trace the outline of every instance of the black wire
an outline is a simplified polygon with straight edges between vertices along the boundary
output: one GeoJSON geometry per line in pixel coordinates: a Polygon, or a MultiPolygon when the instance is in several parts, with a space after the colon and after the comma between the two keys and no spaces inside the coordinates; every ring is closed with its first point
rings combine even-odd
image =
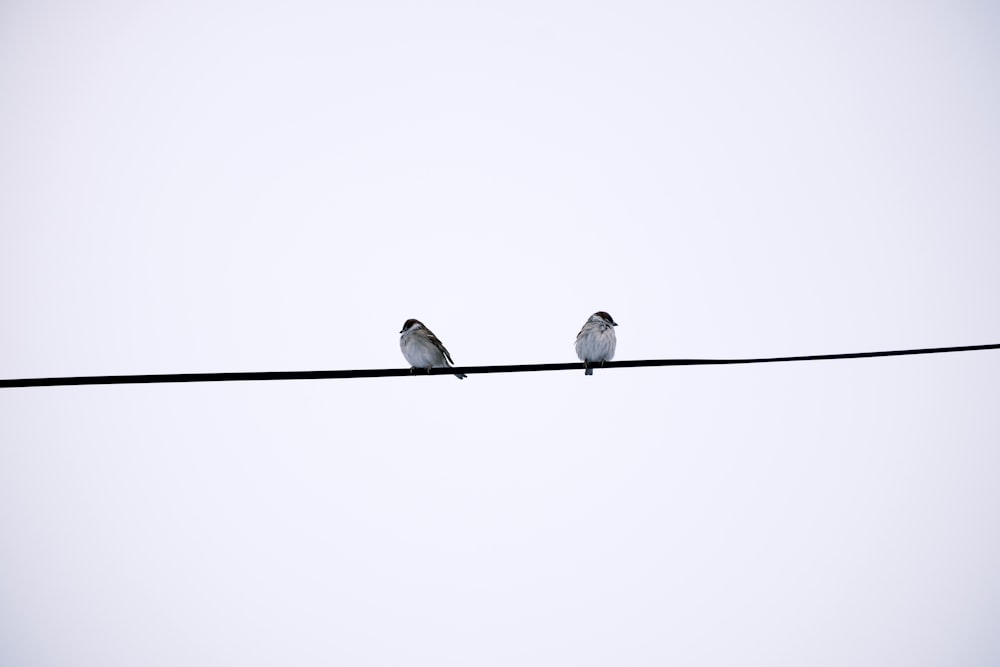
{"type": "MultiPolygon", "coordinates": [[[[437,375],[501,373],[570,370],[579,371],[585,369],[582,362],[568,363],[462,367],[409,370],[405,368],[314,371],[207,373],[89,376],[12,379],[0,380],[0,388],[118,384],[148,384],[165,383],[335,379],[437,375]]],[[[761,358],[735,359],[672,359],[615,361],[593,366],[604,369],[646,367],[746,364],[867,358],[1000,349],[1000,344],[936,348],[761,358]]]]}

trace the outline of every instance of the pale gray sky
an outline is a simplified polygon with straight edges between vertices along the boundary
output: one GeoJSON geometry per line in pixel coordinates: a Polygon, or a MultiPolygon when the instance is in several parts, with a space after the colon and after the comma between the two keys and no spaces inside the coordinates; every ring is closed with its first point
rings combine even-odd
{"type": "MultiPolygon", "coordinates": [[[[64,2],[7,0],[0,10],[0,377],[402,367],[397,331],[410,316],[429,324],[461,365],[574,361],[573,338],[590,312],[607,309],[619,323],[618,358],[768,356],[1000,342],[1000,46],[999,12],[984,2],[689,3],[410,3],[64,2]]],[[[991,666],[1000,662],[1000,354],[988,353],[751,367],[627,369],[613,371],[307,382],[0,390],[0,660],[5,666],[344,665],[648,665],[991,666]]]]}

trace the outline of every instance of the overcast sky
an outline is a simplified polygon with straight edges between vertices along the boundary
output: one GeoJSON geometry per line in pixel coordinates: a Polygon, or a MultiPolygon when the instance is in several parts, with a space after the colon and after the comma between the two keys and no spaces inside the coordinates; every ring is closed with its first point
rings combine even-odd
{"type": "MultiPolygon", "coordinates": [[[[3,1],[0,15],[0,377],[404,367],[396,333],[408,317],[424,320],[462,365],[575,361],[573,337],[594,310],[616,318],[619,359],[793,355],[1000,342],[1000,12],[992,2],[675,3],[473,2],[3,1]]],[[[8,667],[228,665],[685,665],[989,667],[1000,663],[1000,353],[980,353],[740,367],[654,368],[476,376],[0,390],[0,663],[8,667]]]]}

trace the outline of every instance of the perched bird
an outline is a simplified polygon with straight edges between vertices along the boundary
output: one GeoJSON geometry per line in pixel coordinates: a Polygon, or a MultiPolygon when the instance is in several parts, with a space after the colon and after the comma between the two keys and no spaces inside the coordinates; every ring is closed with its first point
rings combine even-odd
{"type": "MultiPolygon", "coordinates": [[[[447,368],[453,366],[453,361],[448,351],[434,333],[419,321],[415,319],[408,319],[401,330],[400,347],[403,355],[413,369],[447,368]]],[[[465,374],[455,373],[460,380],[466,378],[465,374]]]]}
{"type": "Polygon", "coordinates": [[[583,361],[586,368],[585,375],[592,375],[594,370],[587,365],[596,362],[604,362],[613,359],[616,346],[616,337],[614,327],[619,326],[607,312],[599,311],[590,316],[576,337],[575,347],[578,358],[583,361]]]}

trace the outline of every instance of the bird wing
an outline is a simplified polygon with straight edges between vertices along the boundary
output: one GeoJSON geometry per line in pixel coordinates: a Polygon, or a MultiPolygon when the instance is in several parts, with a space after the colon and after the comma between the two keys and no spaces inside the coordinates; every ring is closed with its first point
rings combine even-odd
{"type": "Polygon", "coordinates": [[[438,337],[430,330],[425,328],[428,338],[444,355],[449,364],[454,365],[454,363],[448,351],[438,337]]]}

